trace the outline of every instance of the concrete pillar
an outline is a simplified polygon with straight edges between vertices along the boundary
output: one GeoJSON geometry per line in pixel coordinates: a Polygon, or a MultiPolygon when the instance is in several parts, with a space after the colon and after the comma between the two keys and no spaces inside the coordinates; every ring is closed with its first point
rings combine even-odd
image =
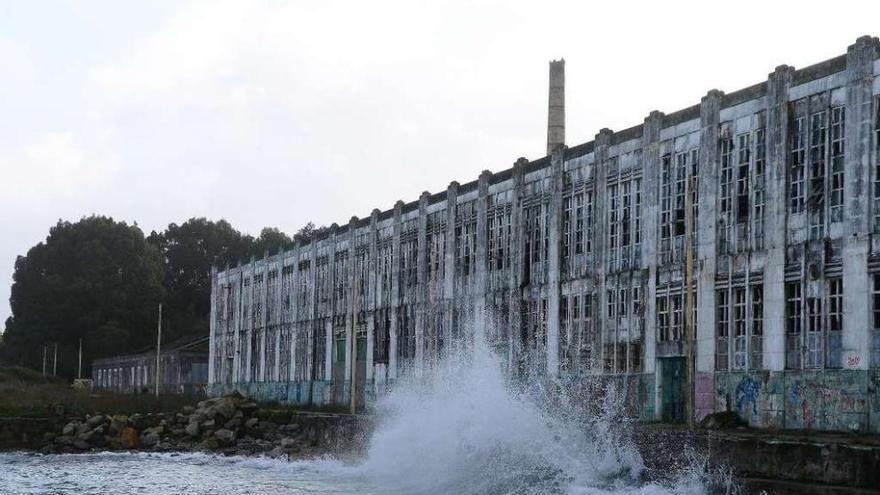
{"type": "Polygon", "coordinates": [[[275,346],[274,366],[271,372],[271,381],[281,381],[280,371],[281,349],[283,326],[286,320],[285,316],[284,299],[284,282],[283,278],[284,258],[284,253],[283,248],[279,247],[279,251],[275,259],[276,275],[275,312],[276,319],[273,323],[275,326],[275,346]]]}
{"type": "Polygon", "coordinates": [[[245,346],[245,355],[243,356],[242,363],[245,367],[245,382],[250,383],[256,381],[256,377],[254,376],[255,364],[251,362],[253,358],[253,350],[254,334],[257,330],[256,321],[254,315],[254,302],[256,301],[255,286],[256,273],[255,269],[256,263],[255,258],[252,256],[246,270],[247,275],[250,279],[250,284],[247,291],[248,302],[250,310],[247,316],[247,326],[250,331],[245,346]]]}
{"type": "Polygon", "coordinates": [[[524,240],[522,224],[522,191],[525,168],[529,162],[524,158],[520,158],[514,163],[512,173],[511,206],[511,226],[509,284],[509,337],[510,341],[509,366],[511,370],[516,370],[521,358],[522,349],[521,342],[521,335],[522,329],[521,312],[524,262],[523,258],[524,240]]]}
{"type": "Polygon", "coordinates": [[[261,268],[262,292],[256,296],[262,301],[262,309],[259,323],[261,328],[259,332],[260,350],[258,357],[259,363],[259,373],[254,381],[263,382],[267,380],[267,360],[268,356],[267,349],[268,316],[269,310],[269,301],[268,278],[269,264],[268,251],[264,251],[264,256],[260,263],[261,268]]]}
{"type": "Polygon", "coordinates": [[[788,93],[791,86],[794,68],[782,65],[769,75],[767,97],[767,124],[766,213],[766,227],[765,240],[767,248],[767,259],[763,278],[764,317],[763,364],[765,369],[773,371],[783,371],[785,366],[785,306],[784,283],[786,236],[788,203],[787,188],[788,150],[788,93]]]}
{"type": "Polygon", "coordinates": [[[370,226],[370,232],[368,264],[368,274],[369,278],[368,285],[368,308],[363,308],[367,311],[367,323],[366,362],[366,376],[365,378],[368,384],[374,379],[374,355],[375,309],[377,306],[377,301],[381,294],[378,285],[377,267],[379,262],[377,261],[378,253],[377,245],[378,239],[378,220],[380,211],[377,208],[371,211],[370,226]]]}
{"type": "MultiPolygon", "coordinates": [[[[649,272],[645,285],[645,296],[644,373],[654,373],[656,368],[656,350],[657,344],[656,321],[656,287],[659,233],[658,229],[659,221],[659,188],[661,160],[660,153],[660,132],[664,114],[658,111],[652,111],[644,121],[642,142],[643,172],[643,203],[642,208],[643,236],[641,257],[643,266],[649,272]]],[[[657,406],[654,411],[660,411],[657,406]]]]}
{"type": "Polygon", "coordinates": [[[843,256],[844,326],[842,338],[843,366],[852,369],[868,369],[870,364],[871,332],[873,326],[871,307],[871,281],[868,276],[867,267],[871,246],[870,235],[872,224],[870,214],[871,206],[873,119],[873,63],[880,53],[880,42],[875,38],[864,35],[848,48],[846,73],[847,83],[847,99],[845,129],[845,153],[847,166],[845,172],[845,207],[846,229],[843,241],[843,256]]]}
{"type": "Polygon", "coordinates": [[[243,352],[241,337],[241,330],[243,322],[243,303],[245,296],[243,288],[243,272],[240,261],[236,269],[236,291],[235,289],[237,311],[235,312],[234,331],[234,340],[233,345],[234,349],[232,369],[233,376],[231,382],[235,383],[240,381],[243,352]]]}
{"type": "MultiPolygon", "coordinates": [[[[305,308],[300,308],[298,297],[298,288],[301,283],[299,269],[300,257],[302,249],[299,241],[295,241],[291,249],[292,263],[291,268],[292,272],[290,285],[287,293],[282,297],[289,297],[291,302],[290,306],[290,310],[285,316],[285,321],[289,322],[289,341],[288,376],[285,378],[290,382],[295,381],[296,375],[296,347],[297,335],[299,331],[299,316],[305,308]]],[[[314,344],[311,324],[307,329],[307,337],[306,341],[310,347],[307,352],[305,372],[302,381],[308,381],[312,374],[312,355],[315,349],[314,344]]]]}
{"type": "Polygon", "coordinates": [[[401,229],[403,201],[398,200],[395,204],[394,209],[392,252],[392,282],[391,311],[389,335],[390,342],[389,349],[388,379],[393,380],[397,378],[398,344],[398,310],[401,302],[399,270],[400,266],[401,250],[401,229]]]}
{"type": "Polygon", "coordinates": [[[551,192],[548,215],[549,227],[547,296],[547,307],[546,362],[547,377],[556,378],[559,373],[559,335],[560,321],[559,317],[560,307],[560,286],[562,254],[561,249],[563,194],[564,181],[563,170],[565,147],[557,146],[552,150],[551,159],[551,192]]]}
{"type": "Polygon", "coordinates": [[[488,317],[486,313],[489,269],[488,264],[488,223],[487,219],[488,205],[488,188],[492,173],[485,169],[479,176],[478,183],[477,215],[476,224],[476,267],[474,277],[474,288],[476,297],[474,315],[474,337],[476,345],[485,345],[486,328],[488,317]]]}
{"type": "Polygon", "coordinates": [[[697,319],[695,327],[695,368],[698,373],[713,373],[715,368],[715,302],[716,244],[717,237],[715,232],[717,186],[719,178],[719,164],[720,114],[723,91],[711,90],[702,99],[700,107],[700,143],[698,173],[699,177],[698,191],[697,234],[697,251],[693,268],[696,288],[695,299],[697,310],[697,319]]]}
{"type": "Polygon", "coordinates": [[[348,239],[348,256],[347,260],[348,272],[347,272],[349,292],[348,303],[346,310],[345,326],[346,330],[346,347],[345,380],[351,383],[353,375],[352,365],[356,359],[356,321],[359,310],[358,301],[356,259],[355,253],[356,243],[356,234],[358,217],[352,216],[348,225],[348,230],[346,235],[348,239]]]}
{"type": "Polygon", "coordinates": [[[320,308],[320,301],[316,299],[319,315],[322,309],[326,317],[326,330],[328,349],[328,360],[326,361],[327,377],[328,382],[333,380],[333,367],[336,366],[334,358],[335,357],[334,346],[336,341],[334,320],[337,302],[335,296],[336,275],[335,262],[337,247],[337,237],[338,225],[334,222],[330,227],[330,235],[327,242],[330,247],[327,253],[328,260],[327,264],[328,276],[326,277],[324,290],[329,291],[328,304],[327,308],[320,308]]]}
{"type": "Polygon", "coordinates": [[[218,282],[218,275],[216,266],[212,263],[211,272],[211,294],[209,318],[209,347],[208,370],[208,383],[213,385],[216,381],[215,370],[215,365],[218,348],[224,343],[224,339],[220,338],[217,323],[218,305],[217,298],[219,297],[218,282]]]}
{"type": "Polygon", "coordinates": [[[458,307],[456,300],[455,285],[457,249],[455,231],[457,212],[457,196],[459,183],[453,180],[447,187],[446,214],[446,226],[445,239],[446,247],[445,254],[443,301],[442,307],[444,323],[442,336],[444,344],[443,355],[448,355],[460,343],[452,342],[453,328],[455,322],[454,313],[458,307]]]}
{"type": "Polygon", "coordinates": [[[605,354],[605,344],[614,340],[612,336],[608,335],[608,325],[604,324],[607,317],[607,285],[606,281],[607,267],[607,220],[606,209],[608,200],[606,196],[607,182],[607,163],[609,151],[613,136],[613,131],[604,127],[594,138],[594,227],[595,278],[597,291],[596,298],[596,330],[599,337],[600,348],[598,353],[593,352],[594,356],[598,354],[599,358],[597,363],[599,370],[604,370],[605,354]]]}
{"type": "Polygon", "coordinates": [[[565,143],[565,93],[564,86],[565,82],[564,69],[565,59],[561,59],[558,61],[551,61],[549,68],[548,128],[547,133],[547,155],[551,155],[554,149],[563,147],[565,143]]]}
{"type": "Polygon", "coordinates": [[[417,374],[423,373],[425,365],[424,351],[425,341],[426,314],[428,302],[427,273],[427,262],[426,258],[427,250],[427,209],[430,193],[426,191],[421,194],[419,201],[418,240],[418,266],[417,277],[419,293],[416,312],[416,335],[415,366],[417,374]]]}

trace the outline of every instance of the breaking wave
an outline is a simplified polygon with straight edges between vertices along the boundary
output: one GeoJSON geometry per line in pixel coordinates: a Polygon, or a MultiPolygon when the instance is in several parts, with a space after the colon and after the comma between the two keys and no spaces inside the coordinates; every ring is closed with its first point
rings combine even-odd
{"type": "Polygon", "coordinates": [[[377,405],[378,424],[370,443],[366,459],[356,470],[389,493],[424,494],[524,495],[531,494],[707,494],[703,471],[696,465],[665,486],[643,482],[643,459],[628,440],[619,420],[619,403],[612,394],[606,395],[600,414],[584,412],[555,387],[551,392],[538,380],[531,380],[529,388],[523,389],[507,379],[499,359],[479,343],[472,352],[460,353],[444,360],[429,375],[400,381],[377,405]]]}

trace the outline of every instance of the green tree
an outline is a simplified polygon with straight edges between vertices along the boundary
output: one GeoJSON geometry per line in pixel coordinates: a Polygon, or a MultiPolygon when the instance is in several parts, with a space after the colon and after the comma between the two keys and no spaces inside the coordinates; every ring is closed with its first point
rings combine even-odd
{"type": "Polygon", "coordinates": [[[223,267],[227,264],[235,266],[240,260],[249,259],[254,249],[254,238],[241,234],[225,220],[211,221],[204,218],[192,218],[180,225],[172,223],[162,233],[152,232],[148,241],[159,249],[163,259],[166,295],[163,311],[163,321],[168,321],[163,331],[169,340],[186,335],[207,335],[209,326],[211,282],[211,266],[223,267]]]}
{"type": "Polygon", "coordinates": [[[148,243],[138,227],[101,216],[91,216],[74,223],[61,220],[51,229],[46,241],[38,244],[16,260],[10,299],[12,317],[7,321],[3,339],[7,354],[14,356],[14,363],[37,368],[42,364],[42,347],[58,345],[58,371],[62,376],[71,377],[76,373],[76,356],[79,340],[83,339],[84,363],[89,363],[93,358],[128,352],[150,345],[155,336],[156,308],[163,295],[161,262],[157,251],[148,243]]]}

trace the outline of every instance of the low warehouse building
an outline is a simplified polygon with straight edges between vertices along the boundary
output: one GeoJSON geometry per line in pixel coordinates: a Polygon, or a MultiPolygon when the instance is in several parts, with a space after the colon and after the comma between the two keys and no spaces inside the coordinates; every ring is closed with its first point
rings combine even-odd
{"type": "MultiPolygon", "coordinates": [[[[187,337],[162,346],[160,362],[160,394],[203,394],[208,381],[208,337],[187,337]]],[[[93,390],[122,393],[151,393],[155,392],[156,374],[156,348],[132,354],[94,360],[92,364],[93,390]]]]}

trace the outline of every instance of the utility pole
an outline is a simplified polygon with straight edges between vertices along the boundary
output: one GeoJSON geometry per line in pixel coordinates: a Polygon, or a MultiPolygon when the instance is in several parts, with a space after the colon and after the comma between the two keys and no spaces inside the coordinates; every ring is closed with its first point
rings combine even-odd
{"type": "Polygon", "coordinates": [[[57,343],[55,343],[54,346],[53,368],[53,377],[56,376],[57,368],[57,343]]]}
{"type": "Polygon", "coordinates": [[[693,261],[694,256],[693,249],[693,204],[692,197],[694,189],[693,176],[687,169],[688,179],[688,186],[685,198],[685,240],[686,244],[685,275],[685,314],[684,318],[686,346],[686,413],[688,426],[693,428],[694,424],[694,334],[693,309],[694,302],[693,287],[693,261]]]}
{"type": "Polygon", "coordinates": [[[79,341],[78,362],[78,374],[77,378],[80,379],[82,378],[82,373],[81,375],[82,369],[82,340],[80,337],[79,341]]]}
{"type": "Polygon", "coordinates": [[[46,376],[47,355],[47,346],[44,345],[43,348],[42,372],[42,376],[46,376]]]}
{"type": "Polygon", "coordinates": [[[162,304],[160,303],[158,307],[157,339],[156,363],[155,384],[155,397],[158,398],[160,391],[160,362],[161,340],[161,336],[162,304]]]}

